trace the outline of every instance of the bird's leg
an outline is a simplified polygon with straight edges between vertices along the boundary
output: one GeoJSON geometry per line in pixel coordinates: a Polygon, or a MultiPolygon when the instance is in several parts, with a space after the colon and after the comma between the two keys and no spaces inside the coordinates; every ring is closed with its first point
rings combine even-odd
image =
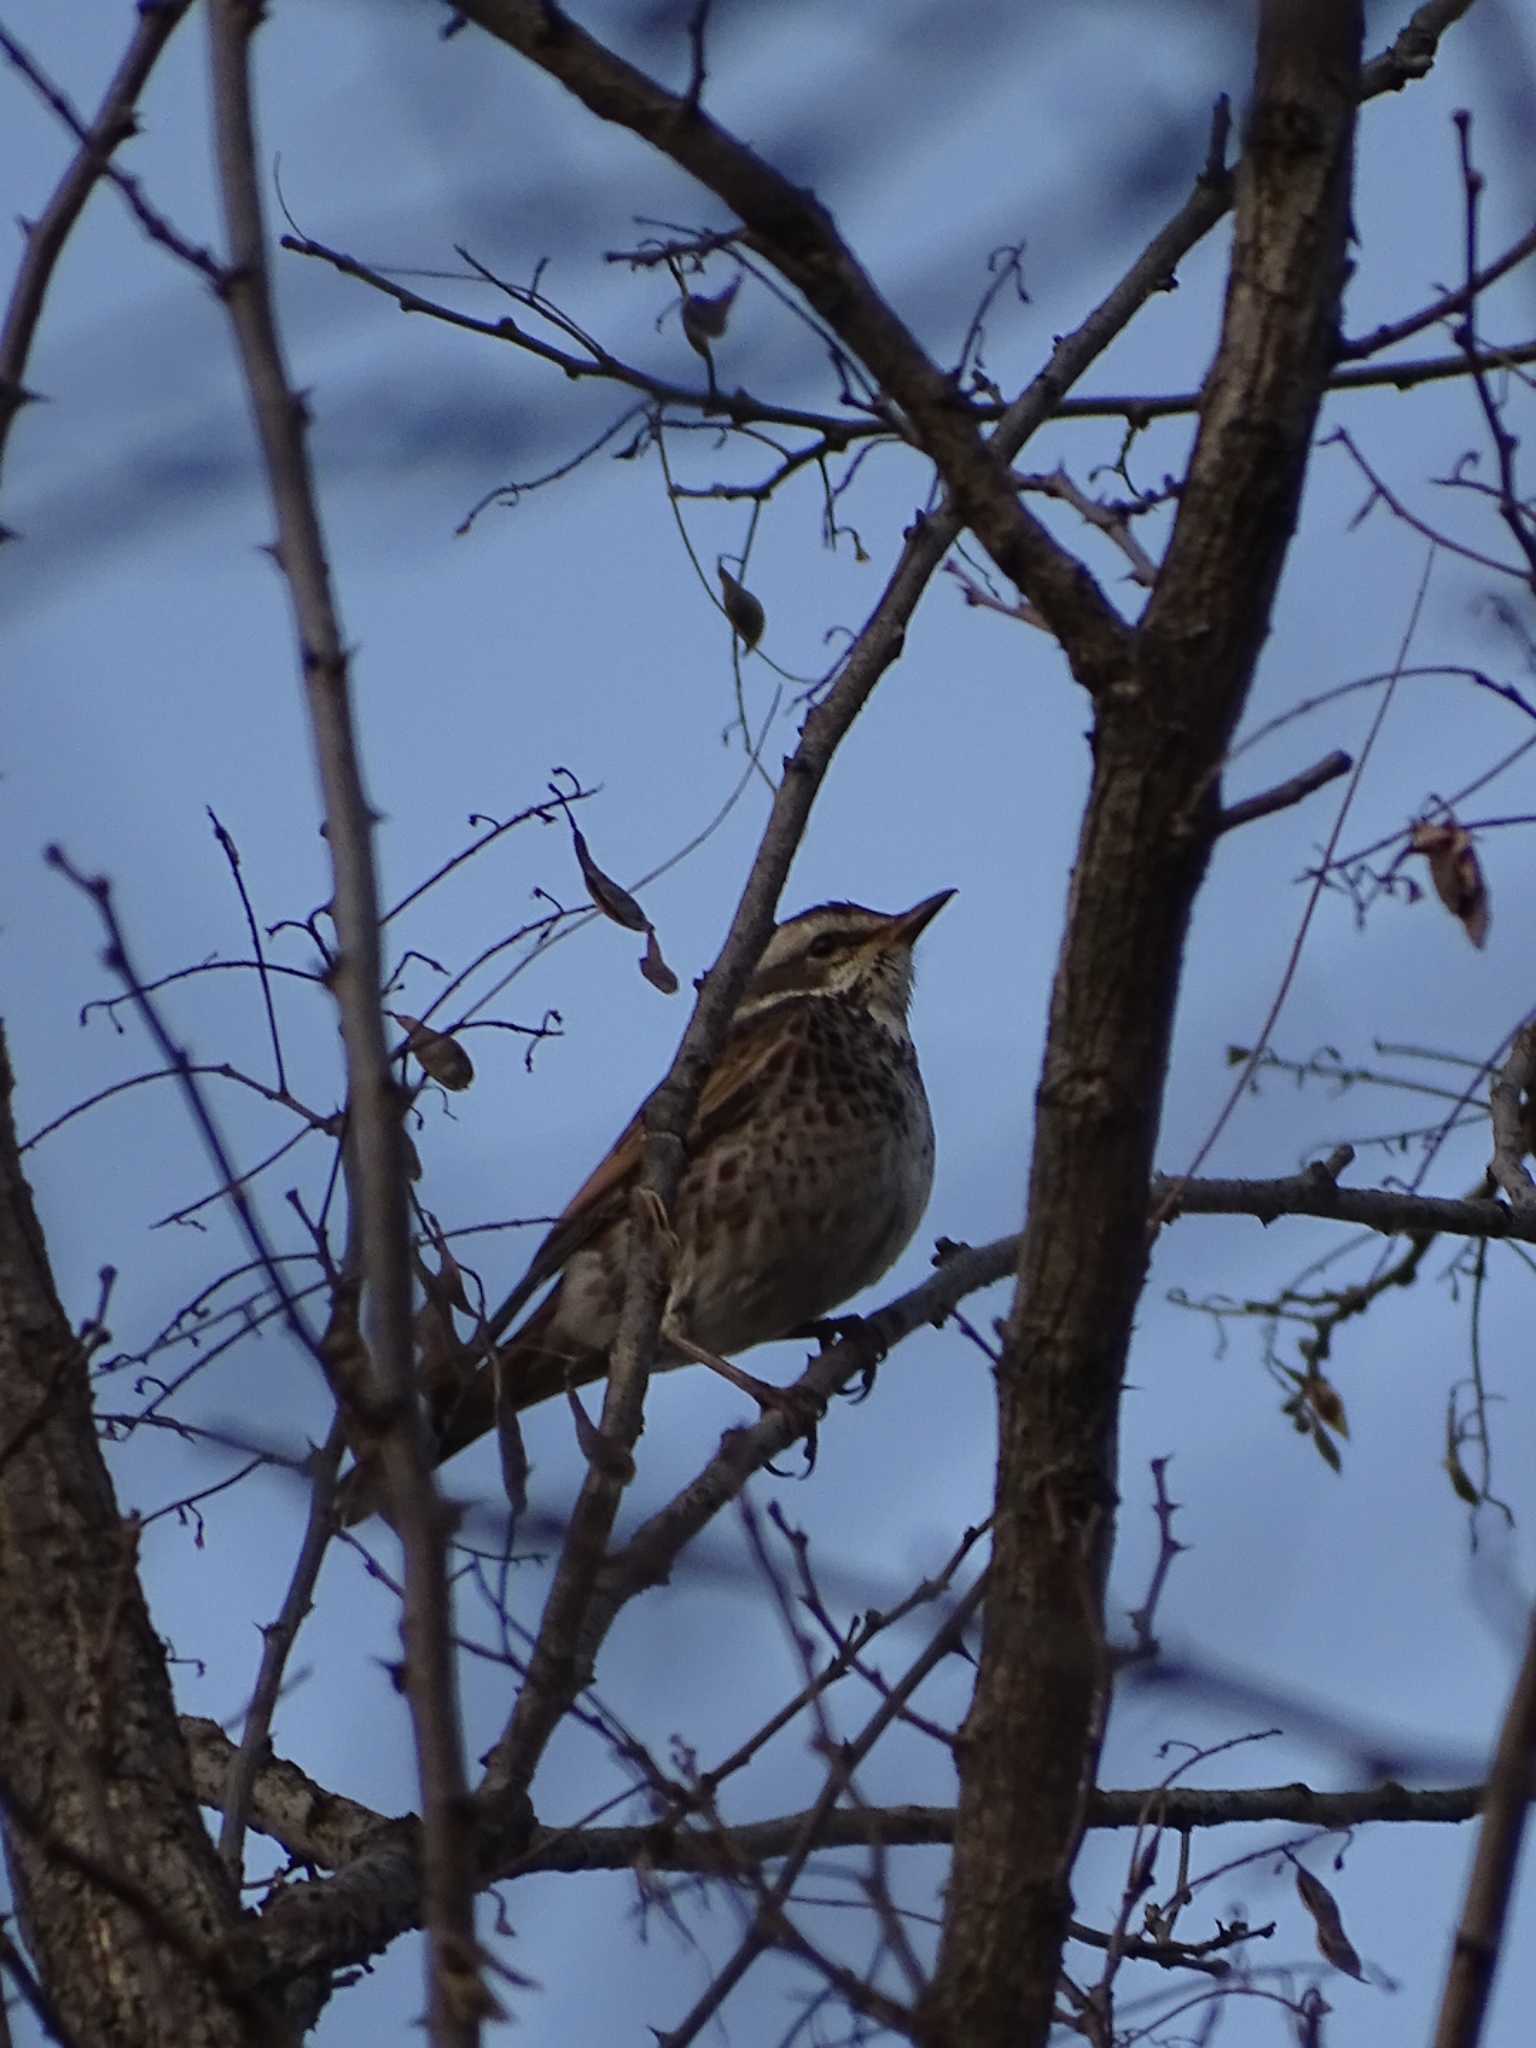
{"type": "Polygon", "coordinates": [[[816,1427],[825,1413],[825,1404],[819,1397],[796,1387],[784,1388],[757,1377],[687,1337],[670,1318],[663,1324],[663,1342],[684,1358],[709,1368],[752,1399],[762,1411],[780,1414],[795,1427],[796,1434],[807,1437],[809,1459],[814,1463],[816,1427]]]}

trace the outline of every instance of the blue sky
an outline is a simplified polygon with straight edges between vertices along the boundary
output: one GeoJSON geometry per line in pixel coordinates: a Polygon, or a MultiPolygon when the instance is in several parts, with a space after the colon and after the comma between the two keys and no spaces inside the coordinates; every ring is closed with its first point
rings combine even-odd
{"type": "MultiPolygon", "coordinates": [[[[39,858],[47,841],[112,881],[143,969],[164,970],[245,950],[238,906],[209,831],[210,805],[237,840],[262,919],[306,916],[325,894],[324,850],[271,529],[222,312],[100,192],[61,269],[12,439],[1,563],[11,688],[4,763],[4,983],[22,1133],[152,1063],[133,1023],[77,1014],[110,990],[88,908],[39,858]]],[[[402,316],[384,299],[296,255],[278,261],[284,332],[315,414],[314,446],[391,901],[468,837],[468,814],[506,816],[537,800],[557,764],[598,790],[581,815],[595,854],[628,883],[666,861],[713,817],[742,777],[727,627],[694,577],[654,463],[598,458],[562,485],[491,510],[462,538],[454,528],[497,485],[552,467],[619,405],[495,344],[402,316]]],[[[1260,1365],[1258,1334],[1171,1305],[1168,1292],[1269,1295],[1340,1235],[1326,1226],[1185,1220],[1163,1235],[1132,1355],[1116,1602],[1138,1600],[1153,1553],[1149,1458],[1171,1452],[1181,1559],[1162,1611],[1170,1653],[1270,1688],[1278,1703],[1250,1710],[1209,1689],[1129,1696],[1116,1716],[1106,1782],[1141,1784],[1166,1767],[1157,1746],[1304,1722],[1296,1702],[1324,1703],[1371,1742],[1478,1770],[1511,1674],[1520,1589],[1531,1583],[1527,1274],[1501,1264],[1481,1314],[1500,1478],[1519,1525],[1483,1516],[1477,1553],[1440,1467],[1447,1388],[1466,1368],[1469,1293],[1433,1254],[1413,1289],[1340,1338],[1352,1436],[1340,1477],[1291,1433],[1260,1365]]],[[[951,356],[1004,242],[1025,242],[1029,304],[998,306],[987,366],[1006,389],[1106,290],[1188,186],[1219,91],[1240,99],[1245,47],[1225,9],[1038,8],[1026,34],[1016,9],[716,10],[709,104],[825,199],[871,272],[939,356],[951,356]]],[[[966,605],[942,577],[830,778],[784,900],[899,906],[945,885],[960,890],[924,942],[914,1020],[940,1133],[930,1218],[892,1286],[923,1272],[934,1235],[980,1240],[1019,1221],[1045,1000],[1085,773],[1087,710],[1044,636],[966,605]]],[[[680,379],[696,375],[664,279],[603,262],[638,215],[712,224],[719,209],[472,31],[442,43],[422,6],[277,7],[260,43],[263,154],[300,229],[482,315],[501,311],[483,287],[435,282],[457,244],[511,277],[546,257],[545,290],[618,351],[680,379]]],[[[425,1115],[425,1198],[451,1229],[560,1207],[669,1057],[684,1020],[636,971],[631,937],[592,923],[516,979],[490,1013],[564,1032],[524,1069],[521,1040],[485,1031],[475,1089],[425,1115]]],[[[882,1374],[873,1400],[838,1412],[806,1484],[762,1484],[812,1535],[849,1606],[888,1605],[987,1509],[994,1452],[985,1362],[960,1337],[924,1332],[882,1374]]],[[[1534,926],[1519,830],[1484,843],[1495,923],[1484,954],[1433,904],[1380,903],[1359,927],[1342,895],[1324,897],[1275,1044],[1367,1063],[1376,1039],[1482,1058],[1521,1016],[1534,926]]],[[[1452,109],[1469,105],[1488,178],[1486,247],[1530,224],[1529,139],[1510,114],[1523,52],[1511,12],[1454,37],[1425,86],[1375,104],[1363,123],[1354,333],[1422,305],[1462,264],[1452,109]]],[[[230,1225],[148,1228],[210,1186],[193,1132],[163,1083],[80,1118],[29,1157],[62,1288],[73,1313],[93,1306],[98,1267],[114,1263],[116,1342],[134,1351],[203,1283],[243,1255],[230,1225]]],[[[1187,1164],[1265,1016],[1338,787],[1225,843],[1196,918],[1161,1163],[1187,1164]]],[[[735,1929],[730,1910],[632,1933],[630,1878],[541,1880],[509,1894],[524,2041],[643,2038],[678,2019],[735,1929]]],[[[614,1633],[601,1688],[663,1756],[675,1733],[707,1761],[725,1753],[797,1682],[732,1523],[711,1538],[714,1565],[634,1609],[614,1633]]],[[[1253,723],[1396,657],[1423,565],[1422,543],[1377,511],[1345,455],[1320,449],[1253,702],[1253,723]]],[[[188,1709],[237,1716],[298,1539],[296,1494],[262,1476],[209,1506],[202,1546],[173,1517],[145,1538],[156,1614],[188,1709]]],[[[392,1653],[391,1601],[346,1555],[330,1560],[276,1745],[328,1784],[399,1811],[413,1799],[405,1716],[377,1661],[392,1653]]],[[[803,481],[763,515],[746,577],[768,612],[765,653],[794,676],[829,660],[827,636],[862,620],[928,483],[893,451],[866,464],[845,503],[871,561],[819,544],[816,495],[803,481]]],[[[1328,1980],[1341,2039],[1422,2036],[1472,1837],[1367,1833],[1333,1882],[1359,1950],[1400,1988],[1328,1980]]],[[[1526,736],[1519,715],[1490,698],[1429,681],[1402,688],[1345,831],[1347,846],[1398,828],[1526,736]]],[[[1470,395],[1369,393],[1331,409],[1386,477],[1471,544],[1502,552],[1496,524],[1467,496],[1431,488],[1480,435],[1470,395]]],[[[536,888],[580,902],[564,831],[531,823],[411,914],[401,941],[454,968],[537,912],[536,888]]],[[[1440,1106],[1276,1079],[1240,1108],[1214,1170],[1280,1174],[1339,1134],[1422,1123],[1440,1106]]],[[[198,23],[181,31],[146,108],[146,132],[124,161],[194,239],[216,237],[198,23]]],[[[751,782],[719,830],[643,894],[669,958],[687,983],[714,956],[766,809],[751,782]]],[[[189,1388],[184,1413],[299,1447],[325,1426],[310,1367],[275,1336],[233,1353],[189,1388]]],[[[1219,231],[1086,387],[1187,389],[1213,346],[1225,244],[1219,231]]],[[[654,1506],[736,1420],[735,1395],[679,1373],[657,1383],[630,1513],[654,1506]]],[[[1525,657],[1481,603],[1490,579],[1447,555],[1436,562],[1412,658],[1481,664],[1524,686],[1525,657]]],[[[718,352],[722,382],[829,398],[821,365],[783,309],[749,284],[718,352]]],[[[170,994],[172,1025],[198,1055],[268,1075],[265,1029],[248,977],[216,974],[170,994]]],[[[90,33],[36,0],[5,18],[83,105],[111,66],[127,10],[101,9],[90,33]]],[[[68,153],[47,111],[9,73],[0,176],[12,212],[34,209],[68,153]]],[[[1335,747],[1358,749],[1376,696],[1368,691],[1290,726],[1233,770],[1236,794],[1270,784],[1335,747]]],[[[319,2038],[402,2034],[417,1995],[413,1943],[337,1999],[319,2038]]],[[[1294,1731],[1219,1760],[1201,1782],[1353,1782],[1338,1749],[1294,1731]]],[[[217,1475],[206,1454],[143,1431],[117,1457],[124,1502],[146,1512],[217,1475]]],[[[1258,1960],[1304,1964],[1305,1918],[1272,1860],[1215,1887],[1207,1910],[1282,1922],[1258,1960]]],[[[283,998],[296,1093],[328,1109],[335,1033],[323,999],[296,984],[283,998]]],[[[619,1780],[590,1734],[563,1736],[537,1792],[541,1817],[576,1816],[619,1780]]],[[[782,2036],[805,1980],[786,1967],[756,1974],[726,2013],[732,2041],[782,2036]]],[[[781,1737],[732,1812],[768,1814],[806,1803],[816,1765],[798,1736],[781,1737]]],[[[867,1797],[947,1800],[949,1766],[916,1740],[876,1761],[867,1797]]],[[[1529,1879],[1487,2039],[1514,2044],[1533,1992],[1529,1879]]],[[[1084,482],[1116,458],[1114,424],[1059,426],[1031,447],[1084,482]]],[[[562,1416],[529,1429],[537,1497],[561,1505],[579,1467],[562,1416]]],[[[587,10],[673,77],[684,63],[675,20],[587,10]]],[[[217,1097],[246,1161],[286,1134],[278,1114],[239,1090],[217,1097]]],[[[759,472],[705,436],[674,436],[672,460],[694,483],[759,472]]],[[[471,1754],[507,1706],[501,1672],[467,1664],[471,1754]]],[[[696,554],[741,548],[742,505],[690,506],[696,554]]],[[[317,1144],[266,1182],[265,1212],[281,1228],[289,1185],[314,1192],[325,1165],[317,1144]]],[[[1140,484],[1177,467],[1188,426],[1149,434],[1130,457],[1140,484]]],[[[1125,1845],[1095,1842],[1078,1885],[1085,1917],[1099,1909],[1125,1845]]],[[[1447,1149],[1426,1184],[1455,1193],[1477,1178],[1481,1132],[1447,1149]]],[[[1534,809],[1527,763],[1472,801],[1478,816],[1534,809]]],[[[1529,333],[1532,287],[1517,280],[1491,300],[1489,331],[1529,333]]],[[[900,1897],[931,1911],[937,1858],[900,1864],[900,1897]]],[[[482,1254],[494,1284],[515,1277],[530,1240],[497,1236],[482,1254]]],[[[1357,1180],[1408,1177],[1418,1155],[1362,1149],[1357,1180]]],[[[1229,2040],[1283,2039],[1265,2006],[1237,2007],[1229,2040]]],[[[761,659],[743,669],[754,718],[766,718],[776,682],[761,659]]],[[[924,1698],[931,1713],[963,1709],[958,1664],[924,1698]]],[[[1102,544],[1085,545],[1118,600],[1135,592],[1102,544]]],[[[491,1492],[491,1458],[465,1460],[454,1485],[491,1492]]],[[[786,704],[764,747],[770,768],[794,740],[786,704]]],[[[435,977],[417,964],[401,1008],[431,1001],[435,977]]],[[[102,1405],[128,1412],[129,1370],[103,1384],[102,1405]]],[[[541,1580],[530,1566],[514,1594],[532,1612],[541,1580]]]]}

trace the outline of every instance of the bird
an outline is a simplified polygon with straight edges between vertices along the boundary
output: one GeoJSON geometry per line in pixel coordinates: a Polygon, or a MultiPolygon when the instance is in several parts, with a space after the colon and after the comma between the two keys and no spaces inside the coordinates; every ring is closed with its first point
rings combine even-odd
{"type": "MultiPolygon", "coordinates": [[[[668,1289],[653,1371],[695,1361],[712,1365],[767,1406],[778,1391],[725,1363],[730,1354],[813,1329],[841,1304],[882,1277],[912,1239],[929,1201],[934,1171],[934,1127],[908,1023],[915,942],[955,893],[947,888],[894,915],[840,900],[819,904],[775,927],[704,1081],[686,1140],[687,1159],[670,1219],[668,1289]]],[[[551,1227],[517,1286],[448,1369],[434,1368],[426,1392],[434,1460],[440,1464],[495,1426],[498,1407],[519,1411],[604,1376],[618,1328],[634,1221],[631,1201],[645,1145],[644,1105],[551,1227]],[[497,1344],[530,1300],[552,1281],[553,1288],[514,1333],[497,1344]]],[[[382,1504],[382,1485],[366,1456],[344,1484],[343,1519],[358,1521],[382,1504]]]]}

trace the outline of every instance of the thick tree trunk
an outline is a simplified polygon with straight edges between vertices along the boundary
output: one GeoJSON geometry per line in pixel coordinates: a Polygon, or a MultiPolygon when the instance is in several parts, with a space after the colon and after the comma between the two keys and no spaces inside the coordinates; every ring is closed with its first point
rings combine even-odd
{"type": "Polygon", "coordinates": [[[139,1587],[136,1531],[121,1520],[93,1427],[86,1358],[57,1299],[31,1197],[21,1171],[10,1112],[11,1074],[0,1038],[0,1665],[0,1819],[24,1933],[40,1983],[66,2039],[84,2048],[227,2048],[283,2038],[225,1983],[219,1946],[240,1922],[239,1895],[215,1852],[196,1803],[165,1662],[139,1587]]]}
{"type": "Polygon", "coordinates": [[[1000,1446],[994,1549],[977,1692],[964,1732],[954,1868],[939,1965],[924,2021],[934,2048],[1033,2048],[1051,2027],[1076,1856],[1095,1775],[1108,1697],[1103,1594],[1113,1534],[1119,1394],[1148,1251],[1149,1184],[1188,919],[1207,862],[1222,759],[1249,686],[1294,520],[1316,413],[1332,356],[1345,263],[1362,24],[1359,7],[1340,0],[1265,0],[1253,108],[1236,194],[1236,245],[1220,350],[1204,395],[1200,433],[1175,532],[1124,675],[1098,691],[1094,773],[1052,1001],[1016,1301],[999,1378],[1000,1446]]]}

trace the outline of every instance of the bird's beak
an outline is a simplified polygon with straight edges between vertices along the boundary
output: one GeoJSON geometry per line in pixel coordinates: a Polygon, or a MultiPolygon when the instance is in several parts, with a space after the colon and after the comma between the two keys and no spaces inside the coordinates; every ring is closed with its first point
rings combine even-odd
{"type": "Polygon", "coordinates": [[[887,941],[901,944],[911,947],[927,926],[957,892],[953,889],[945,889],[925,899],[907,911],[895,916],[888,922],[887,941]]]}

